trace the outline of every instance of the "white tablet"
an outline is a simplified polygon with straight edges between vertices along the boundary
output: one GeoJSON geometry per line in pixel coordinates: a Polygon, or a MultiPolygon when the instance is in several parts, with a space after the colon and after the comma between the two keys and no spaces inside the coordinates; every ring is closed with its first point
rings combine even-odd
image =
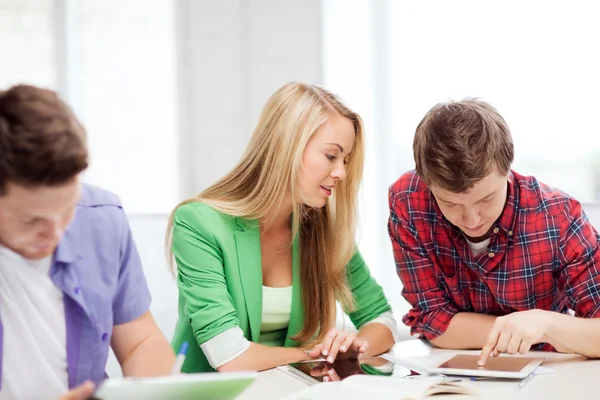
{"type": "Polygon", "coordinates": [[[479,355],[460,354],[456,355],[435,367],[426,368],[429,373],[438,373],[448,375],[471,376],[491,377],[496,378],[523,379],[535,370],[545,359],[543,358],[535,358],[503,355],[496,357],[490,356],[486,364],[483,368],[478,366],[479,355]]]}
{"type": "Polygon", "coordinates": [[[154,400],[175,399],[182,400],[195,399],[233,400],[255,380],[258,374],[254,372],[233,372],[229,373],[206,373],[184,374],[152,378],[128,378],[108,379],[101,384],[94,394],[94,399],[107,400],[126,400],[135,399],[154,400]]]}

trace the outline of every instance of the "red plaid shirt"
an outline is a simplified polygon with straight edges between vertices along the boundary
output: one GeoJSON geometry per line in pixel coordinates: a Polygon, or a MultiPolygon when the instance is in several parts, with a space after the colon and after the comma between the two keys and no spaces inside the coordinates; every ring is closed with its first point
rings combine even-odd
{"type": "Polygon", "coordinates": [[[410,327],[412,334],[423,334],[429,341],[444,333],[454,315],[459,312],[471,312],[495,315],[504,315],[517,311],[540,309],[564,313],[571,309],[580,317],[600,317],[600,237],[583,212],[580,203],[561,191],[549,187],[532,178],[511,172],[507,201],[501,215],[493,227],[487,252],[474,256],[460,230],[444,218],[431,192],[415,172],[411,171],[403,175],[389,190],[390,215],[388,229],[392,242],[398,274],[403,284],[402,294],[413,307],[403,318],[403,322],[410,327]]]}

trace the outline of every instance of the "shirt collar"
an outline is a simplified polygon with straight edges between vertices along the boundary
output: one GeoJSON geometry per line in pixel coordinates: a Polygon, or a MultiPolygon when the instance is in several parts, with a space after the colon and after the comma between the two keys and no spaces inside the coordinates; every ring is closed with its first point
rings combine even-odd
{"type": "Polygon", "coordinates": [[[514,227],[516,220],[518,204],[519,204],[519,192],[518,183],[512,171],[510,171],[508,179],[508,190],[507,199],[503,210],[497,222],[497,226],[505,231],[509,236],[513,236],[514,227]]]}
{"type": "Polygon", "coordinates": [[[78,273],[75,269],[70,267],[82,258],[80,254],[76,251],[73,241],[67,231],[61,240],[55,252],[49,275],[51,279],[57,287],[61,289],[65,295],[69,297],[82,308],[86,315],[90,315],[84,296],[81,295],[81,288],[78,273]]]}
{"type": "Polygon", "coordinates": [[[54,257],[54,263],[70,264],[81,259],[81,255],[74,249],[73,243],[67,232],[62,238],[57,247],[54,257]]]}

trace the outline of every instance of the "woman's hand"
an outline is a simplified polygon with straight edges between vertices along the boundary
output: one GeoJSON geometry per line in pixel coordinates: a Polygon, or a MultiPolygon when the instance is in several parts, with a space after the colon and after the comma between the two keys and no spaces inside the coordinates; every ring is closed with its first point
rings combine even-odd
{"type": "Polygon", "coordinates": [[[323,363],[310,370],[310,375],[315,378],[322,377],[322,382],[332,382],[341,381],[340,377],[337,373],[333,366],[326,363],[323,363]]]}
{"type": "Polygon", "coordinates": [[[329,331],[324,338],[322,343],[317,344],[313,349],[308,351],[308,355],[313,358],[325,357],[328,363],[332,363],[337,359],[356,359],[361,354],[365,353],[369,346],[367,341],[359,337],[354,333],[338,330],[334,328],[329,331]]]}
{"type": "Polygon", "coordinates": [[[335,363],[331,364],[324,362],[320,363],[310,371],[310,375],[314,377],[322,377],[323,382],[333,382],[342,380],[350,376],[358,374],[366,374],[361,368],[359,359],[351,359],[341,360],[338,358],[335,363]]]}

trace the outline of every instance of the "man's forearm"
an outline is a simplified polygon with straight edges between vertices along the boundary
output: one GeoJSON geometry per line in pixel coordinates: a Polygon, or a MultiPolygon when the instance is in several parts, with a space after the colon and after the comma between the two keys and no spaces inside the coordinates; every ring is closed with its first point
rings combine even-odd
{"type": "Polygon", "coordinates": [[[600,358],[600,318],[595,318],[589,319],[574,317],[570,315],[562,314],[553,312],[549,312],[548,326],[546,335],[548,343],[554,346],[557,351],[567,353],[574,353],[583,355],[590,358],[600,358]]]}
{"type": "Polygon", "coordinates": [[[442,335],[430,341],[434,346],[442,348],[455,349],[480,349],[483,347],[487,337],[497,317],[489,315],[465,312],[461,312],[456,314],[452,319],[447,329],[442,335]]]}
{"type": "Polygon", "coordinates": [[[123,362],[121,366],[124,376],[157,376],[170,374],[175,361],[175,356],[172,349],[162,335],[151,335],[144,339],[129,355],[123,362]]]}

